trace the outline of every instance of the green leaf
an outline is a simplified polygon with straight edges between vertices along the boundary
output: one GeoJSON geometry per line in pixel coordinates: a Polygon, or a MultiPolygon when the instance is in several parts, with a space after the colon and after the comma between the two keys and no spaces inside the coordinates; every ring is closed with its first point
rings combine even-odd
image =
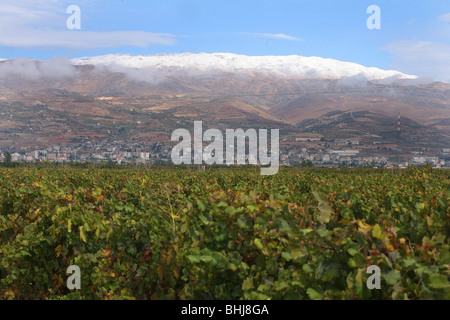
{"type": "Polygon", "coordinates": [[[200,258],[200,260],[206,263],[208,263],[214,261],[214,258],[211,256],[206,255],[202,255],[200,258]]]}
{"type": "Polygon", "coordinates": [[[314,268],[308,264],[304,264],[306,265],[303,265],[302,270],[306,273],[312,273],[314,270],[314,268]]]}
{"type": "Polygon", "coordinates": [[[297,248],[291,249],[290,253],[293,259],[297,259],[302,258],[308,255],[307,249],[304,247],[301,247],[297,248]]]}
{"type": "Polygon", "coordinates": [[[308,288],[307,291],[307,293],[310,299],[313,300],[321,300],[323,299],[323,295],[317,291],[312,288],[308,288]]]}
{"type": "Polygon", "coordinates": [[[184,223],[181,227],[180,229],[181,233],[185,233],[187,231],[188,227],[188,223],[184,223]]]}
{"type": "Polygon", "coordinates": [[[434,289],[445,289],[450,287],[448,279],[449,278],[445,275],[437,274],[433,274],[429,276],[429,286],[434,289]]]}
{"type": "Polygon", "coordinates": [[[226,208],[228,205],[226,202],[222,201],[220,201],[218,205],[219,208],[226,208]]]}
{"type": "Polygon", "coordinates": [[[199,256],[195,255],[188,255],[186,258],[192,263],[199,263],[201,261],[199,256]]]}
{"type": "Polygon", "coordinates": [[[348,260],[348,265],[353,268],[362,268],[366,266],[366,260],[363,254],[358,252],[353,257],[348,260]]]}
{"type": "Polygon", "coordinates": [[[317,234],[322,238],[327,238],[325,237],[331,236],[332,232],[328,230],[324,229],[319,229],[318,231],[317,229],[317,234]]]}
{"type": "Polygon", "coordinates": [[[202,215],[200,215],[199,218],[204,225],[209,225],[210,223],[210,222],[207,217],[206,217],[202,215]]]}
{"type": "Polygon", "coordinates": [[[384,278],[388,285],[395,285],[401,278],[401,276],[400,271],[396,270],[392,270],[384,276],[384,278]]]}
{"type": "Polygon", "coordinates": [[[248,290],[253,289],[254,285],[253,283],[253,279],[251,278],[247,278],[247,279],[243,281],[242,288],[242,290],[248,290]]]}
{"type": "Polygon", "coordinates": [[[413,266],[417,263],[416,262],[414,259],[407,259],[403,260],[403,266],[406,268],[413,266]]]}
{"type": "Polygon", "coordinates": [[[196,202],[198,207],[200,211],[205,211],[206,209],[206,208],[205,204],[200,200],[198,198],[196,202]]]}
{"type": "Polygon", "coordinates": [[[248,227],[245,220],[243,218],[239,218],[237,221],[237,223],[238,227],[244,229],[248,229],[248,227]]]}
{"type": "Polygon", "coordinates": [[[283,252],[282,254],[282,258],[287,261],[293,260],[292,259],[292,258],[291,254],[287,252],[283,252]]]}
{"type": "Polygon", "coordinates": [[[424,209],[425,207],[425,203],[416,203],[416,208],[420,211],[424,209]]]}

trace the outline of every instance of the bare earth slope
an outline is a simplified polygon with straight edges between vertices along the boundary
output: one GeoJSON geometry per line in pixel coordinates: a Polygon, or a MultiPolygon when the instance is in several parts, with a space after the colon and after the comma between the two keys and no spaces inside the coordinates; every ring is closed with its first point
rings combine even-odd
{"type": "Polygon", "coordinates": [[[140,57],[113,55],[72,60],[61,68],[68,71],[62,75],[52,69],[52,73],[45,69],[49,66],[39,61],[21,62],[21,67],[14,69],[14,61],[0,61],[0,145],[38,146],[52,144],[67,144],[76,137],[83,136],[93,139],[132,139],[149,142],[169,139],[172,130],[182,127],[191,128],[193,121],[203,120],[207,127],[226,127],[279,128],[286,134],[313,132],[346,137],[390,137],[395,134],[397,113],[401,113],[408,143],[415,144],[430,141],[444,148],[450,140],[450,83],[420,83],[417,77],[396,72],[364,67],[356,64],[314,57],[251,57],[228,54],[179,54],[140,57]],[[39,75],[31,77],[27,72],[31,67],[39,75]]]}

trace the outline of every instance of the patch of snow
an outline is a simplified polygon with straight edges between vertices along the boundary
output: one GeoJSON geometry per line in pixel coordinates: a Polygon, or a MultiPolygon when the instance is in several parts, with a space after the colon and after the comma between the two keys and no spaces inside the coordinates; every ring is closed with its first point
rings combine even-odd
{"type": "Polygon", "coordinates": [[[100,56],[72,59],[72,64],[77,65],[116,66],[135,69],[176,69],[193,70],[201,72],[215,72],[219,71],[226,72],[256,72],[271,73],[280,76],[310,79],[339,79],[356,77],[370,80],[397,79],[417,79],[417,76],[409,75],[393,70],[384,70],[373,67],[367,67],[354,63],[316,57],[305,57],[296,55],[286,56],[249,56],[226,53],[201,53],[197,54],[189,53],[179,54],[162,54],[146,56],[137,56],[122,54],[112,54],[100,56]]]}

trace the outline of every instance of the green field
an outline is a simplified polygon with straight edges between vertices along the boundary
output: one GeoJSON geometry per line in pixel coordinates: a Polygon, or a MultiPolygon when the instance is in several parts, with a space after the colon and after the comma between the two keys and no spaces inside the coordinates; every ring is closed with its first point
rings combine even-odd
{"type": "Polygon", "coordinates": [[[281,169],[277,176],[260,176],[256,169],[215,169],[205,172],[197,172],[183,169],[145,170],[50,168],[0,168],[0,299],[309,299],[450,299],[450,248],[449,243],[450,223],[449,200],[450,172],[428,168],[397,171],[377,169],[334,170],[322,169],[281,169]],[[81,268],[81,290],[71,291],[66,287],[66,270],[72,264],[81,268]],[[368,290],[366,268],[375,264],[381,268],[381,289],[368,290]]]}

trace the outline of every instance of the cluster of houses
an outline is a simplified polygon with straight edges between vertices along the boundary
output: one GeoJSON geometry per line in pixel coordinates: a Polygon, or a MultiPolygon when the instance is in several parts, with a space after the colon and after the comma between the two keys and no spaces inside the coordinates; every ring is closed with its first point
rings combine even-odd
{"type": "MultiPolygon", "coordinates": [[[[11,160],[14,162],[25,162],[48,161],[57,163],[72,162],[94,162],[98,163],[105,162],[112,162],[120,164],[125,163],[151,163],[166,162],[170,161],[170,157],[171,147],[161,143],[155,143],[151,145],[144,145],[136,143],[127,143],[120,141],[109,142],[106,141],[98,143],[85,142],[81,144],[76,144],[64,146],[50,146],[35,150],[24,150],[11,152],[11,160]]],[[[10,150],[3,150],[0,156],[0,160],[4,157],[3,153],[10,150]]]]}
{"type": "MultiPolygon", "coordinates": [[[[397,155],[401,151],[397,145],[378,143],[365,144],[358,140],[340,140],[328,141],[319,137],[298,137],[291,139],[283,139],[280,144],[280,165],[293,166],[306,162],[319,166],[335,167],[340,166],[365,166],[406,167],[410,165],[424,165],[428,163],[433,166],[442,168],[450,167],[450,149],[442,149],[437,155],[430,155],[429,153],[416,150],[409,152],[410,156],[406,157],[404,151],[401,158],[397,155]]],[[[157,142],[150,144],[132,143],[121,141],[103,141],[94,143],[90,141],[80,141],[79,143],[63,146],[49,146],[45,148],[27,148],[20,150],[10,150],[6,148],[0,149],[0,161],[4,161],[4,151],[10,151],[12,162],[27,162],[46,161],[63,163],[68,162],[111,162],[120,164],[129,163],[133,164],[140,163],[171,163],[171,155],[173,143],[157,142]]]]}

